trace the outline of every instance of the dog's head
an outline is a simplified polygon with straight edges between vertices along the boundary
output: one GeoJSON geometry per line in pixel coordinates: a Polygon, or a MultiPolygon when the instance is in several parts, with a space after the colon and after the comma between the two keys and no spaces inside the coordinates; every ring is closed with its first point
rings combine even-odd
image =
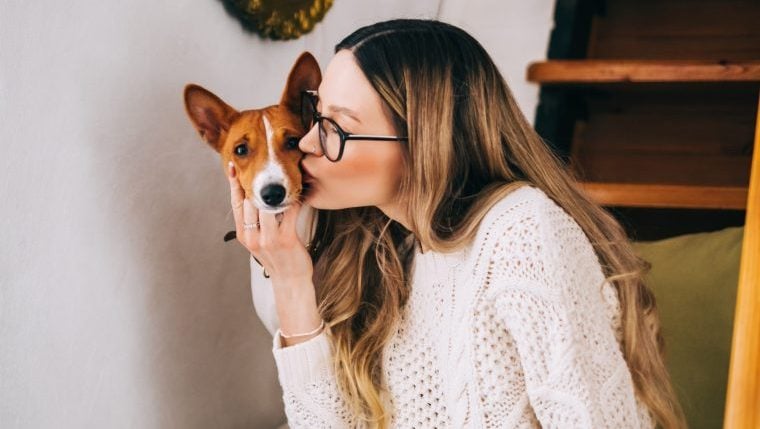
{"type": "Polygon", "coordinates": [[[303,188],[299,163],[304,154],[298,148],[299,141],[308,130],[304,129],[301,118],[301,91],[317,89],[321,81],[321,73],[316,59],[308,52],[303,52],[296,61],[290,72],[279,104],[257,109],[238,111],[231,107],[214,94],[195,83],[186,85],[184,92],[185,109],[192,123],[206,143],[221,155],[222,166],[226,171],[229,160],[235,165],[237,176],[246,196],[259,210],[275,213],[281,212],[300,198],[303,188]]]}

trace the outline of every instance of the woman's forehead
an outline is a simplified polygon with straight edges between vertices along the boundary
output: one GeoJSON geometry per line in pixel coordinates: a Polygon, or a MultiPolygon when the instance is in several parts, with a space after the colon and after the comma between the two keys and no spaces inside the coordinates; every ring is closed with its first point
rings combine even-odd
{"type": "Polygon", "coordinates": [[[331,60],[323,76],[322,82],[317,89],[317,93],[323,108],[329,110],[331,106],[342,107],[354,111],[360,116],[375,107],[379,107],[379,96],[356,63],[352,53],[347,50],[341,50],[331,60]]]}

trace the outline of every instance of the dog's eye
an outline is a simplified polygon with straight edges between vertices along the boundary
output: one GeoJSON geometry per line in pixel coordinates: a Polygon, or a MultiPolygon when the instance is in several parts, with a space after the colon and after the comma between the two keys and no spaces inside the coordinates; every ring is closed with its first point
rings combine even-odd
{"type": "Polygon", "coordinates": [[[248,154],[248,149],[247,140],[243,140],[243,143],[238,145],[234,148],[234,151],[235,155],[240,156],[244,156],[248,154]]]}
{"type": "Polygon", "coordinates": [[[291,150],[297,149],[299,144],[300,138],[296,137],[288,137],[286,140],[285,145],[286,149],[291,150]]]}

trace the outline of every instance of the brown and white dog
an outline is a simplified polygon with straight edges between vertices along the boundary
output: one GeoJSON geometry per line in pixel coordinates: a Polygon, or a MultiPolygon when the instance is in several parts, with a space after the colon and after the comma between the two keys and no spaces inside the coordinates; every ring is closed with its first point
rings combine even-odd
{"type": "MultiPolygon", "coordinates": [[[[321,73],[316,59],[308,52],[303,52],[297,59],[288,76],[279,104],[256,109],[237,111],[211,92],[196,84],[187,84],[184,90],[185,107],[190,120],[204,141],[220,154],[223,168],[226,173],[229,160],[234,164],[238,180],[245,193],[245,198],[249,199],[258,210],[273,213],[280,213],[296,201],[300,201],[308,190],[308,183],[303,183],[304,176],[299,163],[305,154],[299,150],[298,143],[308,130],[304,129],[301,118],[301,91],[317,89],[321,81],[321,73]]],[[[233,231],[225,236],[225,242],[235,237],[233,231]]]]}

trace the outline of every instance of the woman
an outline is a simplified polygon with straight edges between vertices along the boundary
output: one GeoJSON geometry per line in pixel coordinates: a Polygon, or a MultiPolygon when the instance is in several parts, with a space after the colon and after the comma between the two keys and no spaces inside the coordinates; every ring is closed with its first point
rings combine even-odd
{"type": "Polygon", "coordinates": [[[273,348],[290,428],[381,427],[559,427],[685,427],[684,419],[663,362],[663,345],[654,298],[641,279],[648,265],[634,254],[622,229],[613,217],[589,199],[524,118],[499,71],[481,45],[462,29],[434,20],[397,19],[360,28],[340,42],[310,105],[316,109],[309,132],[300,141],[303,168],[313,179],[304,201],[318,213],[309,248],[303,248],[296,235],[299,206],[286,211],[279,225],[273,214],[258,212],[244,199],[231,168],[230,180],[239,240],[269,273],[271,285],[264,282],[257,267],[252,287],[268,289],[280,324],[274,335],[273,348]],[[343,139],[336,126],[348,133],[386,136],[384,140],[343,139]],[[243,224],[253,225],[260,220],[260,227],[245,231],[243,224]]]}

